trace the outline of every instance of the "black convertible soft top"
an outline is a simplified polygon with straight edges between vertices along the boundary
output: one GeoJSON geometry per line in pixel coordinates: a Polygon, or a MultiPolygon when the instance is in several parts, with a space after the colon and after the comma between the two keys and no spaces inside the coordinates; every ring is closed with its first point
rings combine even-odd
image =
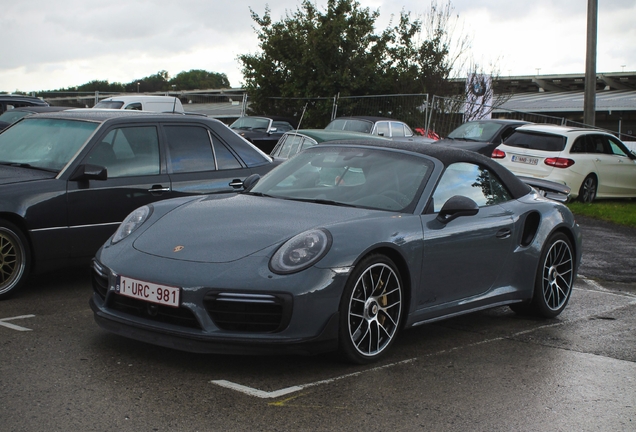
{"type": "Polygon", "coordinates": [[[439,160],[446,167],[452,163],[463,162],[472,163],[486,167],[495,173],[505,184],[514,198],[517,199],[528,194],[531,191],[531,187],[525,183],[509,170],[493,160],[475,152],[464,150],[443,145],[432,145],[415,142],[389,141],[384,141],[380,142],[360,139],[354,142],[350,141],[346,142],[342,141],[327,143],[330,145],[336,145],[380,147],[389,148],[423,154],[439,160]]]}

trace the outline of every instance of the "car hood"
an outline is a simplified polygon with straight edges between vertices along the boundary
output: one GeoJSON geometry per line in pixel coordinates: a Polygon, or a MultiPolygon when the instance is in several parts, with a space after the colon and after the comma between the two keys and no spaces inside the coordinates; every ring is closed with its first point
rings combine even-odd
{"type": "Polygon", "coordinates": [[[316,227],[324,227],[356,218],[379,213],[375,210],[342,207],[247,195],[236,195],[225,199],[206,198],[192,201],[169,212],[158,220],[134,241],[134,248],[145,253],[167,258],[198,262],[215,263],[231,262],[255,253],[268,247],[282,243],[297,234],[316,227]]]}
{"type": "Polygon", "coordinates": [[[55,178],[57,174],[53,172],[44,171],[36,169],[4,165],[0,165],[0,185],[9,184],[55,178]]]}

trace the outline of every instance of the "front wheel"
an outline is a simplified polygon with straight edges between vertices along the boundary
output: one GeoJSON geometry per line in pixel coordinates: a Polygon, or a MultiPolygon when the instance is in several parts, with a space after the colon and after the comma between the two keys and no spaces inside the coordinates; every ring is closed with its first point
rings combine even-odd
{"type": "Polygon", "coordinates": [[[398,333],[402,317],[404,301],[404,294],[400,276],[393,261],[383,255],[371,255],[364,259],[356,266],[347,283],[340,304],[340,350],[349,361],[359,364],[365,364],[375,361],[388,350],[394,341],[398,333]]]}
{"type": "Polygon", "coordinates": [[[8,221],[0,220],[0,300],[4,300],[14,294],[23,284],[28,275],[29,265],[29,254],[28,243],[20,229],[8,221]]]}

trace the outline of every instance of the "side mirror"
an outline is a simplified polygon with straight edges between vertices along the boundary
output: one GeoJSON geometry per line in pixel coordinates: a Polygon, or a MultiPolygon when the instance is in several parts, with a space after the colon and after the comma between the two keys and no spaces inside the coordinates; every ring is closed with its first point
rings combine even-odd
{"type": "Polygon", "coordinates": [[[83,164],[78,167],[70,178],[70,180],[74,181],[89,180],[107,180],[107,168],[102,166],[89,164],[83,164]]]}
{"type": "Polygon", "coordinates": [[[278,129],[274,127],[272,128],[268,131],[268,134],[272,134],[277,132],[278,129]]]}
{"type": "Polygon", "coordinates": [[[467,197],[456,195],[447,200],[440,211],[436,219],[441,223],[446,224],[461,216],[472,216],[478,214],[479,208],[475,201],[467,197]]]}
{"type": "Polygon", "coordinates": [[[260,179],[261,178],[259,174],[253,174],[249,176],[243,181],[243,185],[244,191],[247,191],[257,183],[260,179]]]}

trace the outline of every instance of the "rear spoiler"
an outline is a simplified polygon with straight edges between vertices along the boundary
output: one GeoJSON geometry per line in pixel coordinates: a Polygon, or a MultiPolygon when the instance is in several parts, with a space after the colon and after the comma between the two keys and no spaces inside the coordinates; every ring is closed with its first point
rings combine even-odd
{"type": "Polygon", "coordinates": [[[571,188],[565,185],[547,180],[521,176],[516,176],[522,181],[537,190],[541,195],[553,200],[565,203],[569,200],[570,196],[571,188]]]}

